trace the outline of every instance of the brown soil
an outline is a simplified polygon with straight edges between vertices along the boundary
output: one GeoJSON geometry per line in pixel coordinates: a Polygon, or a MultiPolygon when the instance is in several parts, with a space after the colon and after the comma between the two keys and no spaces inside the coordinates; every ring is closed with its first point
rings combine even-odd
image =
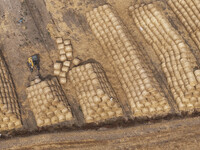
{"type": "Polygon", "coordinates": [[[22,150],[29,149],[107,149],[144,149],[198,149],[200,145],[199,146],[200,139],[199,132],[200,134],[199,126],[200,122],[198,117],[194,118],[190,118],[177,120],[165,121],[161,123],[152,124],[138,125],[134,127],[116,128],[113,129],[101,128],[97,130],[83,130],[71,132],[63,132],[48,134],[42,134],[33,136],[25,137],[20,137],[5,141],[0,141],[0,148],[5,149],[18,149],[22,150]]]}

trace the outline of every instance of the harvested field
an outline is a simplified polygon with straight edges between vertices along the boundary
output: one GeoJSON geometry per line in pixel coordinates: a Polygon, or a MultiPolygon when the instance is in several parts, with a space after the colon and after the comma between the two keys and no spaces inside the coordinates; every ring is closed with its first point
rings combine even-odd
{"type": "Polygon", "coordinates": [[[200,0],[183,0],[179,1],[171,0],[68,0],[0,0],[0,56],[0,149],[127,149],[199,149],[199,143],[200,77],[200,0]],[[28,57],[37,54],[39,66],[31,72],[27,64],[28,57]]]}

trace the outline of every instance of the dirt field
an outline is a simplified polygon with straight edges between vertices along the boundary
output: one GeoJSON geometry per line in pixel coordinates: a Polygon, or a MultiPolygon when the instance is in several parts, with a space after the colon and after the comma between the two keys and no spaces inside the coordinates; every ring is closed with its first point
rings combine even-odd
{"type": "Polygon", "coordinates": [[[199,122],[199,117],[194,118],[190,118],[177,120],[165,121],[161,123],[140,125],[136,125],[135,127],[114,128],[114,129],[101,128],[97,130],[83,130],[68,132],[62,132],[47,134],[43,134],[26,137],[19,137],[11,139],[6,141],[4,140],[0,142],[2,149],[6,148],[15,149],[199,149],[199,122]]]}
{"type": "MultiPolygon", "coordinates": [[[[200,140],[200,131],[199,127],[200,123],[198,115],[181,117],[173,100],[172,94],[169,90],[166,79],[163,74],[159,62],[152,49],[145,41],[133,22],[128,11],[129,6],[133,5],[138,0],[14,0],[0,0],[0,13],[1,17],[0,24],[0,47],[12,76],[16,89],[22,113],[23,130],[15,133],[2,135],[2,141],[0,138],[0,149],[95,149],[198,149],[200,140]],[[118,97],[125,113],[123,119],[114,122],[110,121],[101,124],[97,127],[94,125],[85,125],[83,115],[79,108],[78,102],[75,99],[74,92],[69,82],[62,87],[68,99],[68,102],[76,119],[75,125],[68,128],[57,129],[57,127],[49,128],[38,131],[36,123],[27,101],[26,88],[35,76],[35,74],[31,74],[27,65],[27,58],[34,54],[40,54],[40,73],[42,77],[53,76],[53,65],[59,58],[59,54],[55,41],[58,36],[64,39],[71,39],[74,51],[74,56],[79,58],[84,61],[90,59],[94,59],[102,65],[110,82],[118,97]],[[100,44],[92,32],[84,14],[96,7],[107,3],[114,7],[120,17],[130,32],[131,35],[143,54],[145,53],[146,62],[151,68],[158,82],[167,94],[169,99],[175,107],[172,115],[159,119],[147,121],[135,120],[130,111],[128,101],[113,67],[109,62],[100,44]]],[[[164,0],[159,0],[158,3],[174,26],[185,39],[196,58],[199,66],[200,55],[198,49],[188,35],[184,27],[169,8],[164,0]]],[[[141,0],[141,2],[148,3],[156,0],[141,0]]]]}

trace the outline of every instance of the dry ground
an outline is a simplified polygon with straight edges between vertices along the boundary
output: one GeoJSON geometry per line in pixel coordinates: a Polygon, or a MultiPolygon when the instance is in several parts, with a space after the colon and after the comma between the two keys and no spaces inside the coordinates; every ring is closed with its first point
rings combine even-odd
{"type": "MultiPolygon", "coordinates": [[[[130,114],[125,97],[115,73],[104,54],[100,45],[93,35],[85,18],[85,13],[95,7],[102,4],[109,3],[115,8],[125,24],[126,24],[142,51],[144,46],[148,51],[146,56],[148,61],[158,78],[159,82],[166,83],[166,79],[158,74],[162,74],[150,47],[147,46],[136,29],[131,18],[128,13],[128,7],[136,1],[130,0],[43,0],[0,0],[0,13],[1,17],[0,24],[0,47],[6,60],[13,78],[22,108],[23,122],[26,130],[35,131],[36,125],[34,121],[27,105],[26,98],[25,89],[29,82],[34,76],[30,72],[26,64],[27,58],[36,53],[40,53],[41,76],[45,77],[49,75],[53,75],[53,64],[58,58],[58,52],[55,43],[55,38],[58,37],[68,38],[72,40],[74,51],[74,55],[84,60],[92,58],[96,60],[102,64],[110,81],[126,111],[127,116],[130,114]],[[20,19],[23,21],[20,23],[20,19]]],[[[200,140],[199,117],[194,118],[180,119],[175,119],[171,118],[171,122],[162,120],[158,123],[147,125],[138,124],[127,127],[124,126],[112,129],[101,128],[98,130],[91,130],[87,129],[70,132],[46,133],[30,136],[26,135],[6,140],[0,141],[0,149],[7,148],[30,149],[31,146],[34,149],[49,149],[50,146],[53,149],[77,148],[82,149],[172,149],[198,149],[200,140]]],[[[198,52],[192,41],[188,38],[184,29],[174,16],[169,12],[164,2],[161,6],[165,9],[166,13],[174,25],[189,43],[194,53],[198,59],[198,52]]],[[[70,104],[77,116],[77,126],[83,125],[83,117],[79,111],[69,85],[64,88],[69,100],[70,104]]],[[[164,83],[163,86],[168,93],[167,87],[164,83]]],[[[150,0],[144,0],[145,3],[150,0]]]]}

